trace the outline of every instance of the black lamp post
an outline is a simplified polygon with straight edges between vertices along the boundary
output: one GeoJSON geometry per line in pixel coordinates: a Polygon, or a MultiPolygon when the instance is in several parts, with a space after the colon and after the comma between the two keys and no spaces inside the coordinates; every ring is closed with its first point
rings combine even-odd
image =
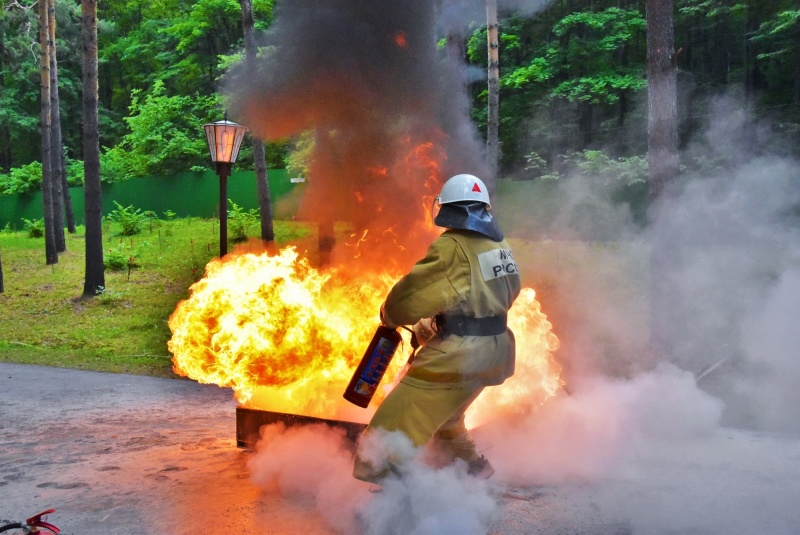
{"type": "Polygon", "coordinates": [[[225,120],[203,125],[205,130],[212,161],[215,165],[215,169],[220,179],[220,258],[227,253],[227,178],[231,173],[232,164],[236,161],[246,129],[238,124],[232,122],[225,120]]]}

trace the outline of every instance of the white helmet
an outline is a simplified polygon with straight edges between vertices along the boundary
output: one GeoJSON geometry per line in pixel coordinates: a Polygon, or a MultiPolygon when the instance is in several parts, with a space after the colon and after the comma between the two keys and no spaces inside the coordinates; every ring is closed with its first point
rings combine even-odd
{"type": "Polygon", "coordinates": [[[441,190],[440,195],[435,198],[440,205],[463,201],[478,201],[487,204],[487,209],[491,207],[487,188],[483,181],[479,178],[473,175],[467,174],[459,174],[452,177],[446,181],[441,190]]]}

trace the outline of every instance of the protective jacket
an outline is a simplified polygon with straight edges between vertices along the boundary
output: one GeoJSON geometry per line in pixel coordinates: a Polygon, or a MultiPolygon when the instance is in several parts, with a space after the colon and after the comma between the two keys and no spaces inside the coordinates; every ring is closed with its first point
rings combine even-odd
{"type": "MultiPolygon", "coordinates": [[[[412,325],[421,319],[441,314],[446,317],[488,318],[503,319],[520,291],[520,277],[509,246],[505,240],[495,241],[477,232],[450,228],[440,235],[430,246],[425,257],[416,264],[391,290],[384,305],[384,318],[395,325],[412,325]]],[[[498,334],[484,335],[438,333],[422,347],[402,381],[418,388],[451,388],[455,385],[486,386],[500,384],[513,374],[515,354],[513,334],[507,329],[498,334]]]]}

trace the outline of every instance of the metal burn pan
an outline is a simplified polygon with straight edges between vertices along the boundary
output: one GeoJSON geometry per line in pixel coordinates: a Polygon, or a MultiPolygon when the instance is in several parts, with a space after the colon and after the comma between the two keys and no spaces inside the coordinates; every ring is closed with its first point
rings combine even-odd
{"type": "Polygon", "coordinates": [[[344,421],[327,419],[277,412],[240,407],[236,407],[236,434],[237,448],[253,449],[260,436],[260,428],[265,425],[282,423],[288,427],[305,425],[322,424],[328,425],[329,427],[343,429],[349,441],[354,444],[365,428],[366,424],[344,421]]]}

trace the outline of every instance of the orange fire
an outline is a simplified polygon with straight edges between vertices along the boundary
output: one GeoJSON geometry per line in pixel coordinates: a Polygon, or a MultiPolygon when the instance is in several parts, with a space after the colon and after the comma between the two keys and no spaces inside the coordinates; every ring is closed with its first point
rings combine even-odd
{"type": "MultiPolygon", "coordinates": [[[[328,266],[315,267],[292,246],[277,253],[237,251],[207,264],[205,277],[190,287],[190,297],[180,303],[168,321],[173,335],[167,346],[173,355],[174,372],[199,381],[231,388],[239,404],[252,408],[365,423],[402,372],[411,351],[408,332],[401,330],[406,342],[395,357],[369,410],[361,409],[344,400],[342,394],[379,323],[378,311],[390,288],[424,252],[439,231],[430,219],[433,198],[443,183],[440,168],[446,157],[437,142],[420,142],[409,135],[397,137],[397,158],[385,164],[365,166],[361,174],[323,166],[325,153],[314,159],[324,180],[310,180],[308,213],[323,210],[328,217],[350,218],[354,232],[336,246],[328,266]]],[[[524,289],[508,316],[517,341],[517,363],[515,376],[500,388],[489,388],[469,412],[470,424],[478,423],[493,414],[520,411],[542,403],[561,387],[560,368],[551,355],[559,344],[531,289],[524,289]]],[[[322,135],[319,150],[330,145],[322,135]]],[[[433,132],[431,138],[442,138],[442,133],[433,132]]]]}
{"type": "MultiPolygon", "coordinates": [[[[270,409],[314,416],[338,415],[337,406],[360,352],[368,345],[378,320],[376,313],[391,282],[386,276],[364,277],[358,281],[341,277],[337,269],[322,271],[316,269],[291,246],[276,255],[247,253],[230,255],[208,263],[205,277],[191,287],[191,297],[179,305],[168,321],[174,335],[169,343],[176,372],[199,381],[232,388],[240,404],[251,406],[263,396],[267,396],[270,409]]],[[[387,379],[396,375],[401,363],[398,358],[387,379]]]]}
{"type": "MultiPolygon", "coordinates": [[[[232,388],[239,403],[252,408],[352,421],[366,421],[371,413],[343,401],[342,394],[379,322],[377,310],[399,274],[363,273],[356,279],[346,276],[340,268],[316,269],[291,246],[277,254],[235,253],[208,263],[205,277],[191,287],[191,296],[179,304],[168,322],[174,335],[168,345],[173,357],[175,372],[202,382],[232,388]]],[[[515,410],[543,402],[561,387],[558,367],[550,355],[559,344],[531,289],[526,288],[510,312],[509,323],[516,335],[518,351],[517,374],[500,389],[489,389],[471,413],[471,421],[476,423],[495,410],[515,410]]],[[[377,405],[401,372],[411,347],[407,343],[395,358],[373,403],[377,405]]]]}

